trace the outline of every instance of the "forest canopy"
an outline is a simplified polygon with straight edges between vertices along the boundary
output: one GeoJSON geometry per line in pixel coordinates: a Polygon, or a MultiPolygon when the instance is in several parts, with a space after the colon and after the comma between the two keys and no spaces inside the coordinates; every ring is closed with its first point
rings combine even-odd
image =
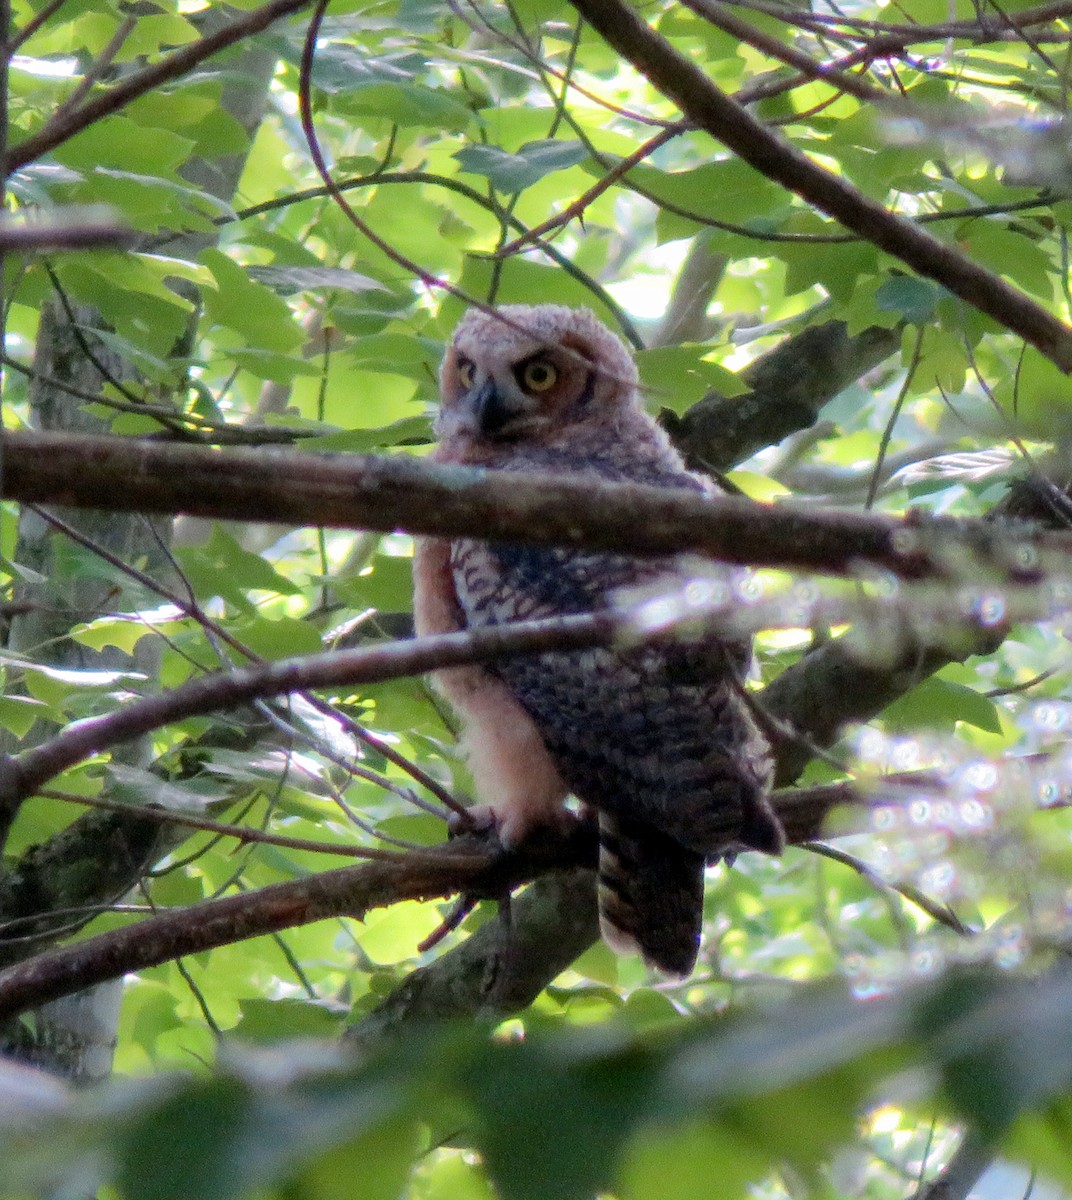
{"type": "Polygon", "coordinates": [[[0,1194],[223,1199],[268,1196],[534,1200],[1058,1195],[1072,1185],[1069,943],[1070,499],[1069,87],[1072,3],[913,0],[909,4],[582,0],[275,0],[267,4],[15,2],[3,16],[2,427],[0,434],[0,1022],[0,1194]],[[756,638],[748,692],[777,754],[776,807],[792,844],[779,859],[751,853],[709,869],[701,960],[690,979],[667,981],[598,941],[591,830],[548,830],[509,853],[458,816],[472,791],[451,714],[425,678],[437,666],[655,636],[680,627],[756,638]],[[636,354],[645,402],[687,460],[726,489],[720,501],[466,472],[428,461],[442,349],[467,307],[549,302],[591,308],[636,354]],[[681,555],[694,580],[684,591],[627,596],[608,618],[522,624],[500,635],[413,638],[411,556],[422,532],[681,555]]]}

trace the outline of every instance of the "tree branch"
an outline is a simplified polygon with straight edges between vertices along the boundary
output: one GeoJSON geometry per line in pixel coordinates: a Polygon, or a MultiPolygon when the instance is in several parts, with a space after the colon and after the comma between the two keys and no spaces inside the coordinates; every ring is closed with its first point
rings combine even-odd
{"type": "Polygon", "coordinates": [[[708,497],[684,490],[604,482],[585,477],[524,475],[437,464],[406,456],[323,455],[258,448],[217,449],[144,440],[6,431],[0,437],[4,469],[0,487],[3,499],[117,511],[174,513],[213,518],[438,535],[546,545],[580,545],[641,555],[698,552],[729,563],[845,573],[867,562],[907,579],[946,575],[946,554],[969,554],[1005,574],[1019,572],[1025,552],[1067,557],[1072,549],[1072,535],[965,520],[911,516],[900,521],[883,515],[763,505],[738,497],[708,497]]]}
{"type": "Polygon", "coordinates": [[[820,167],[719,89],[692,61],[684,57],[619,0],[571,0],[574,6],[604,38],[663,94],[675,102],[684,116],[728,147],[744,161],[880,248],[892,254],[1026,340],[1064,371],[1072,371],[1072,330],[1026,296],[917,225],[888,211],[842,178],[820,167]]]}
{"type": "Polygon", "coordinates": [[[530,839],[522,850],[502,852],[473,837],[462,837],[425,855],[416,852],[357,867],[339,869],[170,912],[41,955],[0,972],[0,1022],[55,999],[130,972],[249,938],[343,915],[361,919],[371,910],[407,899],[430,899],[466,891],[476,895],[498,896],[550,869],[567,869],[595,862],[595,830],[579,827],[569,835],[551,833],[530,839]]]}
{"type": "Polygon", "coordinates": [[[548,650],[569,649],[607,643],[614,636],[618,622],[609,614],[571,616],[499,626],[282,660],[244,669],[214,672],[193,679],[175,689],[130,703],[101,716],[70,724],[47,742],[0,760],[0,810],[32,795],[48,780],[100,750],[142,736],[178,720],[230,708],[254,700],[314,688],[378,682],[447,667],[548,650]]]}
{"type": "Polygon", "coordinates": [[[189,72],[216,53],[254,34],[261,32],[281,17],[295,13],[308,6],[311,0],[272,0],[268,4],[242,16],[221,29],[173,52],[161,61],[139,71],[75,110],[57,114],[40,130],[8,150],[7,169],[13,172],[44,155],[101,119],[118,111],[136,99],[189,72]]]}
{"type": "MultiPolygon", "coordinates": [[[[249,938],[343,915],[361,919],[372,909],[411,899],[424,900],[461,893],[494,899],[537,877],[595,866],[597,841],[594,825],[578,823],[567,831],[541,827],[518,848],[505,851],[477,835],[465,835],[427,852],[394,853],[367,865],[343,868],[170,912],[52,951],[0,971],[0,1023],[41,1004],[130,972],[249,938]]],[[[453,960],[448,970],[435,963],[403,985],[405,996],[392,995],[380,1020],[388,1026],[403,1018],[411,1005],[420,1011],[451,994],[450,1012],[473,1013],[478,1006],[500,1016],[520,1010],[598,936],[591,871],[583,871],[581,880],[546,882],[533,901],[521,904],[513,930],[485,928],[446,956],[453,960]]],[[[861,800],[847,785],[779,793],[773,800],[791,842],[799,844],[816,838],[831,807],[861,800]]],[[[735,832],[735,813],[725,813],[726,838],[735,832]]]]}
{"type": "MultiPolygon", "coordinates": [[[[527,1008],[552,979],[568,967],[599,938],[595,871],[583,869],[567,873],[556,871],[537,880],[510,904],[509,918],[489,921],[465,940],[427,966],[415,970],[373,1010],[345,1033],[346,1040],[360,1047],[372,1047],[381,1039],[402,1035],[411,1022],[440,1022],[455,1019],[501,1020],[527,1008]]],[[[3,994],[3,982],[0,978],[0,998],[3,994]]]]}
{"type": "Polygon", "coordinates": [[[761,449],[814,424],[820,409],[853,382],[896,352],[901,344],[901,330],[872,327],[850,336],[843,321],[831,321],[803,330],[759,358],[742,371],[739,378],[751,389],[748,393],[728,398],[716,392],[709,393],[680,417],[668,412],[662,419],[673,440],[690,462],[725,471],[761,449]]]}

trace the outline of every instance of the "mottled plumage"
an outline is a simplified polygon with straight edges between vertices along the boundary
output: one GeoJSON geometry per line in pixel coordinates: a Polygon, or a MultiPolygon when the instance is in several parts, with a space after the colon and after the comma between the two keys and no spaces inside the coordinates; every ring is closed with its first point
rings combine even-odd
{"type": "MultiPolygon", "coordinates": [[[[705,642],[548,653],[498,664],[441,671],[436,681],[463,718],[467,753],[479,799],[493,811],[504,839],[517,842],[535,824],[561,819],[563,801],[570,792],[600,814],[600,921],[605,938],[617,949],[639,949],[648,962],[674,974],[687,974],[694,964],[700,935],[704,862],[741,846],[779,852],[783,833],[765,798],[771,772],[769,751],[731,677],[748,663],[749,646],[712,639],[705,642]]],[[[662,431],[638,403],[636,367],[625,348],[589,311],[548,306],[503,306],[500,319],[474,309],[462,321],[444,361],[436,459],[509,471],[531,471],[711,491],[711,482],[688,471],[662,431]]],[[[433,633],[606,608],[619,588],[682,574],[676,562],[583,550],[422,539],[415,560],[415,611],[418,633],[433,633]]]]}

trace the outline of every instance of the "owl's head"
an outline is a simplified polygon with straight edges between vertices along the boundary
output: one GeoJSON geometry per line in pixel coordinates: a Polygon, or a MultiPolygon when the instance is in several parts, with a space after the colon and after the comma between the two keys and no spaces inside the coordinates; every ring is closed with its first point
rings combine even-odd
{"type": "Polygon", "coordinates": [[[618,338],[588,310],[552,305],[499,307],[497,314],[471,309],[457,328],[441,370],[441,410],[437,428],[440,438],[492,445],[544,440],[577,434],[596,423],[604,428],[616,413],[636,409],[637,371],[631,355],[618,338]]]}

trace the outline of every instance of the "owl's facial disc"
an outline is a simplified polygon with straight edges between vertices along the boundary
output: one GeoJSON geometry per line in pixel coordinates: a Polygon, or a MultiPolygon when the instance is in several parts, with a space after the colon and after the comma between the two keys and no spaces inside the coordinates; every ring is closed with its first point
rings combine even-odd
{"type": "Polygon", "coordinates": [[[470,360],[459,356],[457,367],[458,381],[463,389],[458,401],[460,408],[469,414],[481,436],[494,441],[507,441],[530,432],[545,419],[540,393],[551,389],[557,378],[557,368],[544,356],[536,355],[513,367],[513,378],[497,379],[494,375],[478,370],[470,360]]]}

